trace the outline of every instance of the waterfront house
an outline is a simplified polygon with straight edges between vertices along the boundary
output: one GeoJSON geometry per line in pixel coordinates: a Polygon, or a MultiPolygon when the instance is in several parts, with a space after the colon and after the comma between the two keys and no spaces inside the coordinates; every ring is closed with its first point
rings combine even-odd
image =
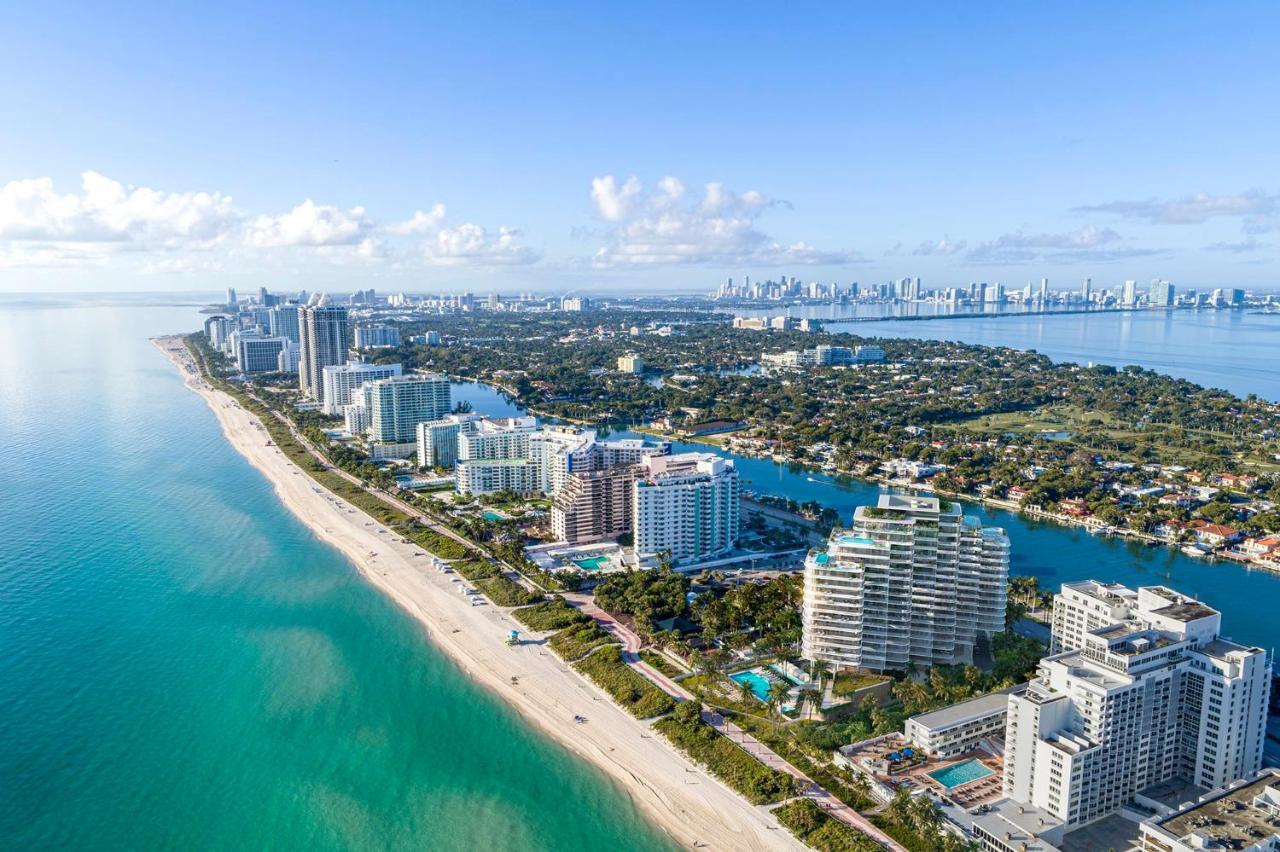
{"type": "Polygon", "coordinates": [[[1195,535],[1198,542],[1214,547],[1222,547],[1234,543],[1242,537],[1242,533],[1237,529],[1196,519],[1187,526],[1195,535]]]}

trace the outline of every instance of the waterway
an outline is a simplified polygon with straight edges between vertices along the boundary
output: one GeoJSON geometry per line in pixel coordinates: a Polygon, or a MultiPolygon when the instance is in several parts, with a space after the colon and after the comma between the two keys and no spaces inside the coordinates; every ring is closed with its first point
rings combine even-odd
{"type": "Polygon", "coordinates": [[[0,483],[0,849],[26,850],[239,849],[306,850],[650,850],[671,848],[608,778],[532,729],[495,697],[475,686],[429,642],[417,623],[362,580],[351,565],[286,511],[265,479],[229,446],[203,400],[185,389],[175,369],[146,338],[196,329],[202,318],[193,305],[52,299],[0,299],[0,483]]]}

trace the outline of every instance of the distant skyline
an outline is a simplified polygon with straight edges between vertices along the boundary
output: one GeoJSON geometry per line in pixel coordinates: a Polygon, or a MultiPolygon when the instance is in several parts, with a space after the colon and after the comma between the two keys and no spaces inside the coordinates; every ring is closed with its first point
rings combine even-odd
{"type": "Polygon", "coordinates": [[[929,288],[998,280],[1013,288],[1045,276],[1060,290],[1091,276],[1099,288],[1163,277],[1183,287],[1280,289],[1280,120],[1274,47],[1280,12],[1273,4],[1006,6],[924,4],[902,10],[731,4],[650,4],[643,8],[470,4],[429,9],[228,4],[191,10],[144,3],[122,8],[53,3],[7,10],[0,36],[0,115],[0,292],[333,290],[617,293],[710,291],[728,276],[871,283],[919,275],[929,288]]]}

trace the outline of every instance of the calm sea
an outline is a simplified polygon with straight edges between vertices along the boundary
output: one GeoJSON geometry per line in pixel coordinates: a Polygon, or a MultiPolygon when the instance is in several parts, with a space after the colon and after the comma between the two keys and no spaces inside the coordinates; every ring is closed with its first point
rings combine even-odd
{"type": "Polygon", "coordinates": [[[202,317],[191,306],[97,306],[10,299],[0,303],[0,520],[0,849],[647,850],[671,848],[604,776],[529,728],[509,709],[473,685],[430,644],[414,622],[362,581],[348,563],[287,513],[267,483],[224,439],[211,413],[146,338],[197,328],[202,317]]]}

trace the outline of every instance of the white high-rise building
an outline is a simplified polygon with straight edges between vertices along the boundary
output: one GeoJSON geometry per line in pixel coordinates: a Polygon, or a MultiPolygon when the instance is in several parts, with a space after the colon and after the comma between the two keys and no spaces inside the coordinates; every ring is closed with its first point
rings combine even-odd
{"type": "Polygon", "coordinates": [[[450,414],[443,418],[416,424],[417,455],[419,468],[437,468],[452,470],[458,458],[459,437],[461,433],[470,431],[482,416],[475,414],[450,414]]]}
{"type": "Polygon", "coordinates": [[[676,455],[646,456],[639,480],[635,481],[632,505],[635,554],[640,560],[651,562],[665,556],[675,565],[693,564],[722,554],[733,546],[739,532],[740,490],[738,474],[733,462],[710,453],[688,453],[676,455]]]}
{"type": "Polygon", "coordinates": [[[300,355],[300,351],[297,345],[290,341],[286,340],[285,344],[282,348],[278,356],[277,363],[277,371],[283,373],[297,373],[299,369],[300,355]]]}
{"type": "Polygon", "coordinates": [[[369,439],[375,443],[406,443],[416,441],[416,428],[418,423],[438,420],[447,414],[451,407],[451,389],[448,377],[441,375],[411,375],[385,378],[370,382],[366,387],[365,401],[369,411],[369,439]]]}
{"type": "Polygon", "coordinates": [[[1010,696],[1005,738],[1004,792],[1013,801],[1045,811],[1072,829],[1112,814],[1146,787],[1177,778],[1208,790],[1257,772],[1261,764],[1271,674],[1265,650],[1241,645],[1221,637],[1218,611],[1160,585],[1133,590],[1093,581],[1069,584],[1055,597],[1053,647],[1062,651],[1042,660],[1038,674],[1023,694],[1010,696]]]}
{"type": "Polygon", "coordinates": [[[907,669],[909,665],[955,664],[972,661],[974,646],[981,636],[988,638],[1004,628],[1010,543],[1003,529],[982,527],[976,519],[963,516],[957,505],[929,496],[881,495],[877,507],[858,507],[850,529],[834,531],[825,551],[813,554],[806,560],[803,614],[803,657],[840,666],[862,667],[878,671],[907,669]]]}
{"type": "MultiPolygon", "coordinates": [[[[346,308],[327,304],[326,297],[321,297],[316,304],[300,307],[298,320],[300,356],[299,367],[299,385],[302,392],[324,405],[323,368],[344,363],[347,354],[348,324],[346,308]]],[[[327,413],[337,413],[339,409],[330,411],[326,408],[327,413]]]]}
{"type": "Polygon", "coordinates": [[[398,347],[400,343],[400,336],[398,327],[391,325],[373,325],[371,326],[356,326],[354,333],[354,345],[356,349],[391,347],[398,347]]]}
{"type": "Polygon", "coordinates": [[[1121,303],[1126,306],[1134,306],[1137,302],[1137,284],[1136,280],[1129,279],[1124,281],[1122,289],[1121,303]]]}
{"type": "Polygon", "coordinates": [[[347,363],[323,367],[322,373],[322,409],[325,414],[334,415],[341,414],[344,407],[358,401],[356,393],[364,383],[401,376],[403,372],[401,364],[372,364],[359,361],[348,361],[347,363]]]}
{"type": "Polygon", "coordinates": [[[269,331],[272,336],[285,337],[295,345],[300,345],[299,309],[294,305],[278,305],[270,309],[268,319],[269,331]]]}

